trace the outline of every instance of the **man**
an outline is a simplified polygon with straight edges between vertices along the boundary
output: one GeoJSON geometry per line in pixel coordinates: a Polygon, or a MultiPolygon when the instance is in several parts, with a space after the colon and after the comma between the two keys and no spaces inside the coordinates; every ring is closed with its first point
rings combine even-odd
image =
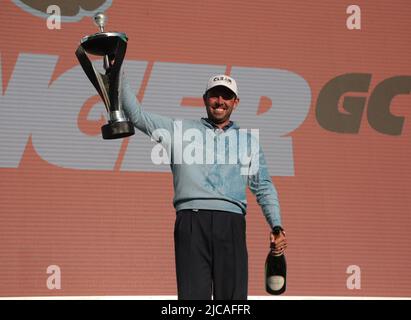
{"type": "Polygon", "coordinates": [[[282,254],[287,245],[281,222],[280,209],[276,190],[272,183],[261,148],[256,140],[248,134],[245,140],[237,137],[241,134],[238,124],[230,120],[230,116],[239,103],[238,90],[235,80],[227,75],[217,75],[209,79],[203,98],[207,113],[207,118],[180,121],[143,111],[136,100],[135,94],[124,79],[121,94],[121,102],[126,114],[138,129],[162,144],[167,151],[173,176],[175,194],[173,203],[176,210],[176,219],[174,233],[178,297],[180,299],[221,299],[247,300],[248,268],[248,258],[246,244],[246,186],[254,193],[271,229],[278,228],[283,232],[276,236],[271,232],[270,241],[275,244],[274,254],[282,254]],[[188,155],[181,149],[190,145],[191,141],[173,141],[177,131],[187,132],[193,129],[202,136],[201,142],[196,144],[195,152],[204,151],[199,159],[208,161],[184,161],[181,155],[188,155]],[[234,150],[239,158],[244,156],[244,150],[252,150],[256,143],[257,148],[247,162],[237,161],[224,162],[226,151],[231,155],[234,150]],[[216,142],[210,146],[209,141],[216,142]]]}

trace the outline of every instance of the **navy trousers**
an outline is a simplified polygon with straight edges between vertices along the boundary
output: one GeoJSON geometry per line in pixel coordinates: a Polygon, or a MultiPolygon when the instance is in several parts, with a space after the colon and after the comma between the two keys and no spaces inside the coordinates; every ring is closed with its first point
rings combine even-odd
{"type": "Polygon", "coordinates": [[[212,297],[217,300],[246,300],[248,285],[248,257],[246,243],[246,225],[245,216],[237,213],[214,210],[181,210],[177,212],[174,231],[175,253],[178,299],[191,300],[210,300],[212,297]]]}

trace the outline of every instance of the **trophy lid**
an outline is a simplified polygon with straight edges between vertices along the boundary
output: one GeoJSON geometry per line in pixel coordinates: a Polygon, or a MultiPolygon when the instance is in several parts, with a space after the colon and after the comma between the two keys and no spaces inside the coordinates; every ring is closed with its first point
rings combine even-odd
{"type": "Polygon", "coordinates": [[[107,16],[103,13],[99,12],[93,16],[94,22],[99,28],[100,32],[90,35],[83,37],[80,41],[81,45],[87,53],[96,55],[100,56],[104,56],[109,54],[113,54],[117,47],[119,40],[127,43],[128,39],[127,35],[122,32],[104,32],[104,28],[107,22],[107,16]]]}
{"type": "Polygon", "coordinates": [[[96,13],[93,18],[94,19],[94,23],[98,26],[101,32],[104,32],[104,26],[106,25],[107,21],[108,20],[106,15],[104,13],[98,12],[100,13],[96,13]]]}

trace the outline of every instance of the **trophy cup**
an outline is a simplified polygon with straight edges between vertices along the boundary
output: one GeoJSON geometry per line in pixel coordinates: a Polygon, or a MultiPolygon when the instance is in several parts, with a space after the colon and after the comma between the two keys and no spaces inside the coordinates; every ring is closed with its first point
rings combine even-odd
{"type": "Polygon", "coordinates": [[[100,32],[82,38],[79,46],[76,51],[76,55],[84,71],[102,99],[106,108],[108,115],[108,123],[101,127],[103,139],[114,139],[127,137],[134,134],[134,128],[133,123],[126,118],[121,107],[121,103],[119,99],[120,75],[121,66],[123,62],[126,50],[128,38],[125,33],[117,32],[104,32],[104,28],[107,18],[103,13],[97,13],[94,17],[94,22],[99,28],[100,32]],[[89,54],[103,57],[103,66],[106,74],[99,73],[93,65],[87,55],[89,54]]]}

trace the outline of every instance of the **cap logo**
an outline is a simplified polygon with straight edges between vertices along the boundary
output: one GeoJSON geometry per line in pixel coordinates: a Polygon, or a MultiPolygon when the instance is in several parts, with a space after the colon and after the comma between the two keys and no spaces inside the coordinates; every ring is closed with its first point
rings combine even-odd
{"type": "Polygon", "coordinates": [[[218,81],[224,81],[229,83],[230,84],[232,83],[231,79],[230,79],[226,77],[220,76],[222,77],[215,77],[213,78],[213,82],[218,81]]]}

